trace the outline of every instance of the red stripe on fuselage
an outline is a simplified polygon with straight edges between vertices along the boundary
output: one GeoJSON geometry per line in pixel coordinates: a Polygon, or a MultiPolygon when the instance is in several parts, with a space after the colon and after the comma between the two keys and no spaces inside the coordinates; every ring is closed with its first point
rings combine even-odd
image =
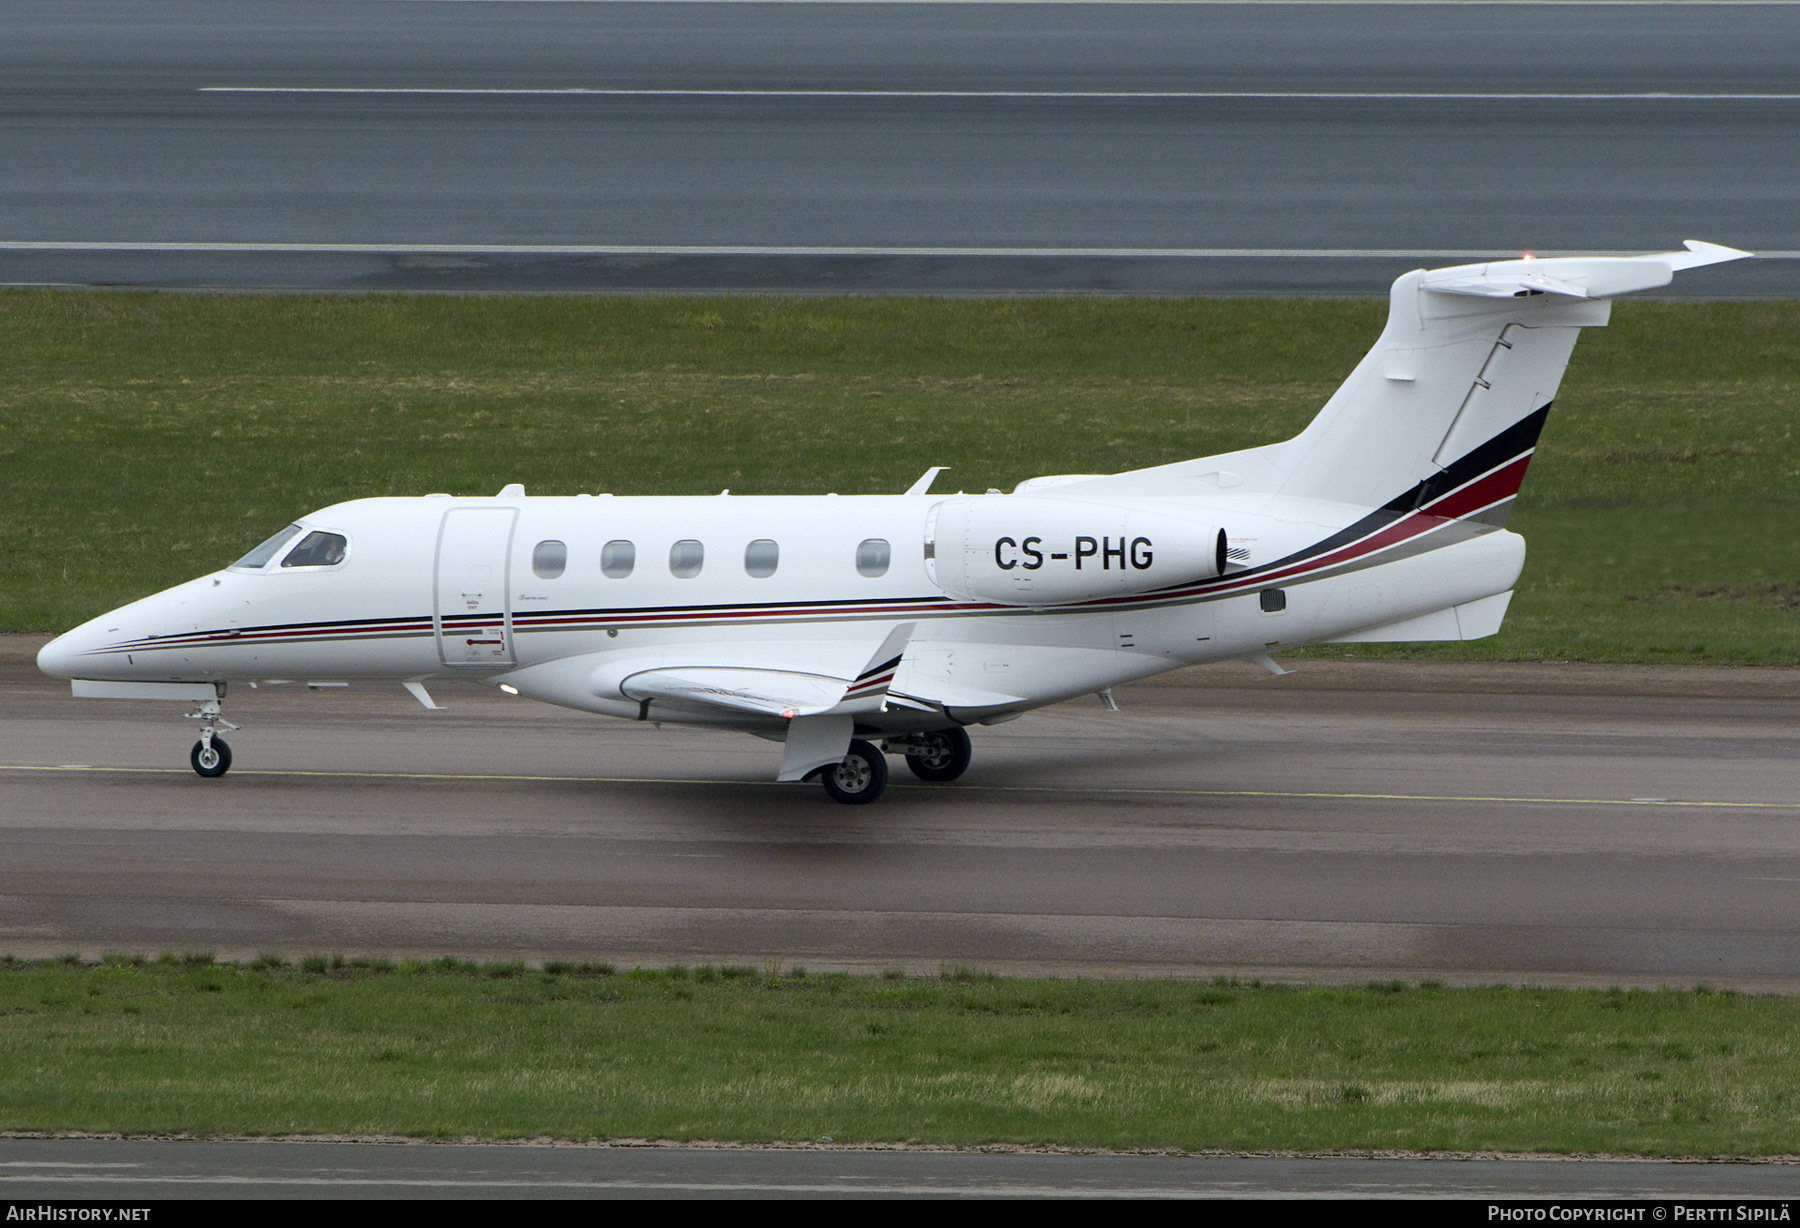
{"type": "Polygon", "coordinates": [[[1532,456],[1531,452],[1526,454],[1448,494],[1427,506],[1432,514],[1449,519],[1460,518],[1517,495],[1532,456]]]}
{"type": "MultiPolygon", "coordinates": [[[[1517,495],[1534,451],[1529,450],[1356,541],[1278,569],[1228,578],[1224,577],[1154,593],[1107,597],[1061,607],[1071,613],[1230,596],[1344,565],[1399,544],[1517,495]]],[[[592,612],[573,614],[513,614],[514,631],[689,623],[792,621],[850,617],[872,618],[1019,611],[1026,607],[925,597],[887,604],[878,602],[803,604],[670,610],[592,612]]],[[[109,653],[217,646],[223,644],[303,642],[347,638],[387,638],[432,634],[436,628],[430,619],[409,618],[278,628],[205,632],[134,641],[99,651],[109,653]]],[[[442,632],[464,634],[501,623],[503,614],[460,614],[441,617],[442,632]]],[[[876,684],[857,682],[850,693],[876,684]]]]}

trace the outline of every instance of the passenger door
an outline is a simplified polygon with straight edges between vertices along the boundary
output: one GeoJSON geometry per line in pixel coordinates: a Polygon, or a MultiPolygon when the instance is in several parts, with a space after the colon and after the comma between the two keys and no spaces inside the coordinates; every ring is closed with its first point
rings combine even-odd
{"type": "Polygon", "coordinates": [[[506,666],[514,663],[508,578],[511,540],[517,508],[454,508],[447,511],[440,529],[436,559],[434,618],[441,660],[448,666],[506,666]]]}

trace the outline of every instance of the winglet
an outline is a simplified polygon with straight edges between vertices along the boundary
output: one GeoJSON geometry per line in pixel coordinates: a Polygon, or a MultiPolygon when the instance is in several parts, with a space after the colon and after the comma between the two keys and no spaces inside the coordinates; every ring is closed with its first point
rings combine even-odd
{"type": "Polygon", "coordinates": [[[907,495],[923,495],[927,493],[938,475],[948,470],[949,466],[935,466],[930,468],[903,493],[907,495]]]}
{"type": "Polygon", "coordinates": [[[877,712],[882,710],[888,691],[901,663],[905,650],[917,623],[905,623],[897,626],[891,631],[847,690],[834,712],[877,712]]]}

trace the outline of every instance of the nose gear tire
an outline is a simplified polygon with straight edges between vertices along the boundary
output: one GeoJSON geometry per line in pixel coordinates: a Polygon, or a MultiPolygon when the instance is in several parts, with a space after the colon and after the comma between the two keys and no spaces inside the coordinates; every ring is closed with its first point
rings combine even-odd
{"type": "Polygon", "coordinates": [[[963,727],[916,735],[905,757],[907,768],[920,780],[937,783],[946,783],[957,779],[968,769],[972,754],[970,739],[963,727]]]}
{"type": "Polygon", "coordinates": [[[888,769],[885,757],[878,748],[863,740],[853,740],[842,763],[824,770],[820,777],[826,792],[835,801],[846,804],[868,804],[880,797],[888,782],[888,769]]]}
{"type": "Polygon", "coordinates": [[[221,738],[213,737],[208,747],[205,742],[196,741],[190,753],[190,762],[195,772],[202,777],[211,778],[221,777],[229,770],[232,760],[232,753],[227,743],[221,738]]]}

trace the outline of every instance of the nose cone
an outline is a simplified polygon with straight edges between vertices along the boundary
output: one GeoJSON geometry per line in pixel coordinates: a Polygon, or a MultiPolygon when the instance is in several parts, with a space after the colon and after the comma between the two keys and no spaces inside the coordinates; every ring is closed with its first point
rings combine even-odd
{"type": "Polygon", "coordinates": [[[64,678],[103,679],[131,678],[134,670],[128,650],[131,642],[139,637],[141,628],[149,623],[143,612],[149,603],[145,600],[120,609],[76,627],[43,647],[37,657],[38,668],[49,676],[64,678]]]}
{"type": "Polygon", "coordinates": [[[50,676],[62,678],[74,678],[80,676],[78,663],[84,651],[83,641],[85,628],[78,628],[57,638],[44,646],[37,655],[37,663],[39,670],[50,676]]]}

